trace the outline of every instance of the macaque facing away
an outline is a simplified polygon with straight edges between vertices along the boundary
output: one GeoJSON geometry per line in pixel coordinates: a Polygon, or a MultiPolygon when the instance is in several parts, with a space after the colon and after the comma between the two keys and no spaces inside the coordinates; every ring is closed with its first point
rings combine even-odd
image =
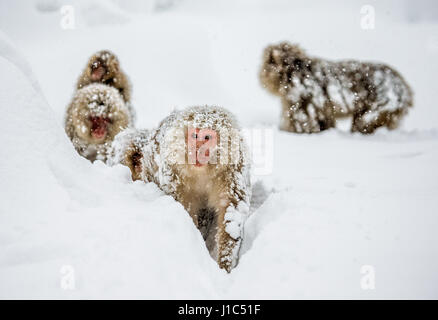
{"type": "Polygon", "coordinates": [[[366,134],[370,134],[380,127],[385,126],[389,129],[395,129],[413,103],[413,95],[409,86],[398,72],[386,65],[377,63],[368,63],[351,60],[335,62],[309,56],[298,46],[284,42],[277,45],[272,45],[267,47],[264,52],[262,67],[260,73],[261,82],[270,92],[281,97],[282,103],[282,109],[280,129],[297,133],[316,133],[336,126],[336,119],[346,117],[352,117],[351,131],[366,134]]]}
{"type": "Polygon", "coordinates": [[[107,50],[101,50],[103,51],[96,52],[89,60],[86,67],[79,78],[77,85],[77,89],[80,89],[92,83],[99,83],[114,87],[118,90],[126,103],[130,102],[131,98],[131,87],[128,78],[122,70],[118,59],[115,54],[107,50]]]}
{"type": "MultiPolygon", "coordinates": [[[[176,111],[163,120],[156,129],[151,131],[145,141],[142,141],[142,170],[141,179],[146,182],[154,182],[166,193],[172,196],[184,206],[202,235],[209,251],[220,267],[230,272],[237,262],[239,250],[243,234],[243,224],[248,213],[251,190],[249,172],[250,168],[246,146],[239,128],[233,116],[226,109],[204,106],[206,107],[194,107],[181,111],[176,111]]],[[[124,157],[115,157],[122,160],[129,156],[130,148],[128,147],[124,157]]],[[[134,178],[137,173],[134,167],[130,166],[134,178]]],[[[133,145],[132,140],[127,139],[127,145],[133,145]]]]}
{"type": "Polygon", "coordinates": [[[118,90],[112,87],[101,84],[90,84],[76,92],[71,103],[67,108],[65,122],[65,129],[75,148],[80,154],[91,161],[100,160],[106,162],[109,149],[114,138],[118,133],[132,124],[132,116],[118,90]]]}
{"type": "Polygon", "coordinates": [[[143,165],[143,148],[148,141],[149,131],[145,129],[139,130],[132,128],[128,128],[117,134],[112,144],[108,165],[114,165],[120,163],[130,168],[132,180],[134,181],[142,179],[143,165]]]}

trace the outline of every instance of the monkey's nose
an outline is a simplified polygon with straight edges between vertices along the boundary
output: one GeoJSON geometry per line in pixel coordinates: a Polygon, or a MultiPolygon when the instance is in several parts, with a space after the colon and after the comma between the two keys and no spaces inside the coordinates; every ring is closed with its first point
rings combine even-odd
{"type": "Polygon", "coordinates": [[[94,81],[98,81],[102,80],[102,79],[106,72],[106,69],[102,66],[99,65],[98,67],[94,68],[92,68],[91,77],[92,80],[94,81]]]}
{"type": "Polygon", "coordinates": [[[92,128],[91,132],[93,137],[97,139],[99,139],[103,138],[106,134],[106,128],[103,126],[100,126],[92,128]]]}

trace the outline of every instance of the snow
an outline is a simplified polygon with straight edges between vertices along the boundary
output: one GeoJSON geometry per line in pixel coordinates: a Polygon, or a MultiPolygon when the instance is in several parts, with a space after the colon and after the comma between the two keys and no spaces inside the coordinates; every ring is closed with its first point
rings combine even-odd
{"type": "Polygon", "coordinates": [[[117,111],[111,111],[114,109],[117,110],[121,110],[125,112],[130,116],[127,108],[125,105],[121,96],[115,88],[109,87],[99,83],[95,84],[90,84],[83,88],[78,90],[76,96],[75,94],[75,99],[79,100],[82,99],[86,99],[88,107],[91,113],[97,116],[101,116],[108,113],[108,117],[112,117],[114,113],[117,113],[117,111]],[[110,108],[106,106],[111,106],[113,109],[109,109],[110,108]]]}
{"type": "MultiPolygon", "coordinates": [[[[0,298],[278,298],[438,298],[438,197],[438,143],[436,75],[438,71],[437,52],[438,21],[433,4],[426,14],[415,13],[415,24],[407,13],[412,5],[393,1],[371,2],[376,8],[376,29],[367,31],[360,28],[360,2],[338,2],[337,7],[317,0],[310,10],[302,3],[290,1],[224,1],[216,6],[193,0],[156,2],[147,6],[136,1],[121,6],[121,1],[79,1],[75,4],[76,30],[65,30],[60,27],[62,1],[0,1],[0,108],[3,122],[0,128],[0,298]],[[273,138],[273,169],[253,176],[253,195],[238,264],[230,275],[219,269],[209,254],[201,235],[181,205],[162,193],[153,183],[131,182],[129,169],[120,165],[109,167],[98,161],[92,164],[78,155],[63,130],[64,112],[73,94],[74,85],[89,56],[99,49],[109,49],[117,54],[133,85],[133,106],[137,111],[137,128],[153,128],[176,107],[211,104],[223,106],[233,113],[244,128],[260,130],[273,138]],[[297,42],[309,53],[335,60],[350,58],[385,62],[396,68],[413,87],[415,103],[397,131],[378,130],[374,135],[366,137],[336,129],[314,135],[297,135],[277,130],[281,108],[279,100],[260,86],[258,75],[264,46],[283,40],[297,42]],[[375,269],[375,290],[362,290],[361,285],[363,265],[375,269]],[[72,269],[74,273],[74,289],[63,287],[65,273],[72,269]]],[[[230,213],[229,218],[239,224],[238,216],[230,213]]]]}

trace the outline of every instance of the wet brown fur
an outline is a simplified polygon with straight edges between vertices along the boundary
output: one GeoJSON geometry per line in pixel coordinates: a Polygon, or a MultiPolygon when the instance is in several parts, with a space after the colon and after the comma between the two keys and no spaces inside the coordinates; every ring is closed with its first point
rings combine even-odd
{"type": "Polygon", "coordinates": [[[372,133],[378,128],[384,126],[390,129],[396,128],[408,109],[413,103],[412,92],[409,86],[398,72],[386,65],[375,63],[366,63],[355,61],[345,61],[335,62],[307,56],[303,50],[296,45],[284,42],[277,45],[268,46],[264,51],[262,67],[260,73],[260,79],[264,87],[272,93],[281,97],[282,103],[282,111],[280,129],[287,131],[299,133],[310,133],[319,132],[336,126],[336,119],[351,116],[352,122],[351,131],[366,134],[372,133]]]}
{"type": "Polygon", "coordinates": [[[143,164],[143,158],[144,154],[143,149],[148,140],[149,130],[139,130],[131,128],[121,132],[120,134],[116,136],[112,145],[109,158],[109,164],[114,165],[120,163],[128,167],[131,172],[131,177],[133,181],[142,180],[143,164]]]}
{"type": "Polygon", "coordinates": [[[130,102],[131,98],[131,86],[128,78],[121,68],[119,61],[116,55],[110,51],[106,50],[97,52],[91,56],[77,83],[77,89],[80,89],[92,83],[102,83],[116,88],[122,96],[125,102],[130,102]],[[92,79],[91,73],[92,75],[93,66],[97,63],[105,68],[105,72],[102,78],[97,81],[92,79]]]}

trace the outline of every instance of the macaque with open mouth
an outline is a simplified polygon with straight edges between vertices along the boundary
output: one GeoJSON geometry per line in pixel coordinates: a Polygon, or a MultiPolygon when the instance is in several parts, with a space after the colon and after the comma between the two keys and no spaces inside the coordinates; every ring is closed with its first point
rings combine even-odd
{"type": "MultiPolygon", "coordinates": [[[[210,254],[217,262],[220,267],[230,272],[237,262],[239,250],[243,234],[243,225],[249,209],[249,203],[251,192],[249,171],[250,167],[246,146],[241,131],[232,115],[223,108],[207,106],[203,107],[193,107],[180,111],[176,111],[163,120],[156,129],[151,131],[143,142],[141,150],[142,170],[141,179],[146,182],[154,182],[166,193],[172,196],[183,205],[190,215],[196,227],[200,230],[210,254]]],[[[125,148],[125,155],[129,156],[129,148],[125,148]]],[[[118,155],[117,159],[126,159],[118,155]]]]}
{"type": "Polygon", "coordinates": [[[102,83],[116,88],[120,93],[126,103],[130,102],[131,96],[131,87],[127,76],[121,69],[119,61],[115,54],[107,50],[101,50],[103,51],[96,52],[89,60],[86,67],[79,78],[77,85],[77,89],[80,89],[92,83],[102,83]]]}
{"type": "Polygon", "coordinates": [[[65,123],[65,129],[75,148],[81,155],[93,162],[96,160],[106,161],[109,149],[114,138],[120,131],[132,125],[132,116],[129,109],[126,106],[118,90],[112,87],[101,84],[91,84],[77,91],[71,103],[67,109],[65,123]]]}

